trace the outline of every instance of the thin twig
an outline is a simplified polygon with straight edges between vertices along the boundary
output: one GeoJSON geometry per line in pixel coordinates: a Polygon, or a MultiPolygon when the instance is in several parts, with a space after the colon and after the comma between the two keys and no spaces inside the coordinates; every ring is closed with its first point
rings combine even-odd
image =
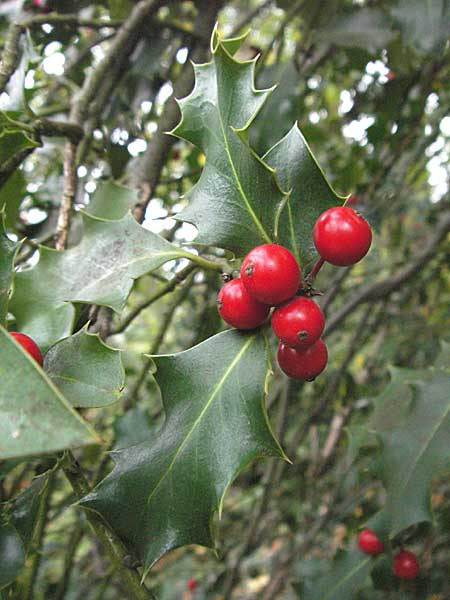
{"type": "MultiPolygon", "coordinates": [[[[107,528],[102,519],[98,514],[90,510],[85,511],[87,520],[101,544],[115,570],[117,576],[121,579],[128,590],[130,600],[157,600],[152,592],[145,587],[141,582],[141,577],[136,569],[129,566],[127,558],[129,554],[123,546],[123,544],[111,530],[107,528]]],[[[79,499],[88,494],[91,490],[90,486],[82,471],[80,466],[71,452],[66,452],[60,460],[60,464],[72,488],[79,499]]]]}
{"type": "Polygon", "coordinates": [[[370,302],[388,297],[391,293],[398,289],[410,279],[419,273],[429,260],[434,254],[437,247],[447,235],[450,230],[450,212],[446,212],[441,215],[424,249],[416,254],[403,268],[393,275],[373,284],[366,286],[359,290],[354,292],[348,302],[331,316],[327,323],[325,334],[329,336],[361,303],[370,302]]]}
{"type": "MultiPolygon", "coordinates": [[[[190,279],[186,281],[184,287],[180,289],[178,293],[172,301],[163,318],[156,334],[148,351],[148,354],[153,355],[158,351],[161,345],[172,320],[177,307],[182,303],[187,296],[191,288],[193,281],[193,274],[190,279]]],[[[134,385],[126,397],[123,404],[125,410],[129,410],[135,403],[140,389],[146,379],[148,372],[148,364],[144,363],[140,373],[134,385]]]]}
{"type": "MultiPolygon", "coordinates": [[[[179,119],[179,110],[174,98],[180,98],[186,96],[192,88],[194,81],[194,76],[191,64],[187,61],[174,85],[174,92],[166,104],[158,122],[158,128],[148,145],[146,151],[141,158],[134,176],[134,183],[140,190],[140,200],[134,210],[134,216],[140,223],[144,220],[146,208],[159,182],[163,167],[167,160],[170,149],[176,139],[166,133],[174,128],[179,119]]],[[[193,28],[197,33],[199,39],[194,42],[189,53],[189,60],[195,63],[201,63],[205,61],[209,47],[207,40],[214,25],[222,0],[196,0],[198,12],[193,28]]]]}
{"type": "Polygon", "coordinates": [[[134,308],[123,320],[119,326],[112,330],[111,329],[110,335],[115,335],[123,332],[143,310],[158,300],[165,295],[171,292],[193,272],[198,267],[194,264],[190,264],[174,275],[172,279],[164,285],[159,288],[152,296],[134,308]]]}

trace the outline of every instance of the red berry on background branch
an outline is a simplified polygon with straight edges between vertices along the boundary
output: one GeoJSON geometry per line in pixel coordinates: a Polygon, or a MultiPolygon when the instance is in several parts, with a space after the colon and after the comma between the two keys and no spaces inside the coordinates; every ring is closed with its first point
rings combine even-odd
{"type": "Polygon", "coordinates": [[[291,378],[310,381],[314,379],[325,369],[328,358],[327,348],[323,341],[319,339],[310,347],[305,350],[299,350],[292,348],[285,344],[280,343],[278,350],[277,357],[279,365],[282,371],[291,378]]]}
{"type": "Polygon", "coordinates": [[[244,259],[241,268],[241,278],[248,292],[258,301],[268,305],[277,305],[291,298],[297,291],[301,282],[301,272],[294,256],[287,248],[276,244],[265,244],[256,247],[249,252],[244,259]]]}
{"type": "Polygon", "coordinates": [[[285,344],[293,348],[300,349],[306,349],[315,343],[320,337],[323,331],[325,323],[323,313],[317,304],[311,299],[304,297],[297,297],[276,308],[273,313],[271,321],[273,330],[276,336],[285,344]]]}
{"type": "Polygon", "coordinates": [[[195,578],[189,578],[186,583],[187,587],[190,591],[194,591],[197,587],[198,584],[195,578]]]}
{"type": "Polygon", "coordinates": [[[350,207],[343,206],[330,208],[321,214],[314,225],[313,234],[314,244],[321,257],[328,262],[337,266],[348,266],[354,264],[363,258],[370,248],[372,237],[370,225],[360,214],[350,207]]]}
{"type": "Polygon", "coordinates": [[[384,545],[372,529],[366,528],[359,533],[358,540],[358,545],[362,552],[371,555],[378,555],[384,551],[384,545]]]}
{"type": "Polygon", "coordinates": [[[270,311],[270,307],[255,300],[248,292],[241,279],[235,279],[226,283],[219,292],[217,299],[218,311],[224,321],[236,328],[246,330],[253,329],[261,325],[266,319],[270,311]]]}
{"type": "Polygon", "coordinates": [[[412,580],[416,578],[420,571],[420,567],[416,556],[413,552],[405,550],[401,550],[393,559],[393,571],[394,575],[402,579],[412,580]]]}
{"type": "Polygon", "coordinates": [[[18,332],[10,332],[10,334],[36,361],[39,365],[43,366],[43,359],[42,354],[39,348],[35,342],[28,336],[22,333],[18,332]]]}

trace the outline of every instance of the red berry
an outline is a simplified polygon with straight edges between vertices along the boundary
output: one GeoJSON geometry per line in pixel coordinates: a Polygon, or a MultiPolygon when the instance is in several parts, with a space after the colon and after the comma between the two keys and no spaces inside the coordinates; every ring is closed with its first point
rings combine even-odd
{"type": "Polygon", "coordinates": [[[189,578],[187,581],[187,588],[191,591],[195,590],[198,584],[196,580],[193,578],[189,578]]]}
{"type": "Polygon", "coordinates": [[[384,551],[384,545],[378,537],[372,530],[367,528],[361,531],[358,537],[358,544],[361,551],[367,554],[372,555],[378,555],[384,551]]]}
{"type": "Polygon", "coordinates": [[[313,231],[314,244],[321,257],[328,262],[337,266],[348,266],[354,264],[364,257],[370,248],[372,237],[371,228],[365,219],[352,208],[343,206],[331,208],[322,213],[316,221],[313,231]]]}
{"type": "Polygon", "coordinates": [[[270,311],[270,307],[255,300],[248,292],[241,279],[235,279],[226,283],[219,292],[217,300],[218,310],[224,321],[238,329],[254,329],[263,323],[266,319],[270,311]]]}
{"type": "Polygon", "coordinates": [[[37,361],[42,367],[43,363],[43,359],[42,354],[39,348],[35,342],[28,336],[22,333],[18,332],[10,332],[10,335],[37,361]]]}
{"type": "Polygon", "coordinates": [[[287,248],[276,244],[265,244],[256,247],[247,254],[241,266],[241,277],[249,293],[258,301],[270,305],[277,305],[289,299],[296,293],[301,281],[301,273],[295,258],[287,248]]]}
{"type": "Polygon", "coordinates": [[[304,297],[295,297],[295,298],[276,308],[272,315],[271,321],[273,330],[276,336],[285,344],[293,348],[300,349],[306,349],[315,343],[320,337],[323,331],[325,323],[323,313],[317,304],[311,299],[304,297]]]}
{"type": "Polygon", "coordinates": [[[416,578],[420,570],[420,567],[415,554],[412,552],[406,550],[402,550],[393,558],[393,571],[394,575],[400,578],[405,579],[411,580],[416,578]]]}
{"type": "Polygon", "coordinates": [[[310,347],[305,350],[298,350],[290,347],[280,342],[277,355],[279,366],[285,374],[292,378],[310,381],[316,378],[324,369],[327,363],[328,355],[326,346],[320,338],[310,347]]]}

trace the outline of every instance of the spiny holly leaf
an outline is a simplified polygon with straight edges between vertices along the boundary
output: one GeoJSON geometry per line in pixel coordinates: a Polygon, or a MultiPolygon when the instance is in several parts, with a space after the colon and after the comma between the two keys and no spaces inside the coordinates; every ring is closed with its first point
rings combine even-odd
{"type": "Polygon", "coordinates": [[[387,495],[386,503],[382,511],[371,521],[380,531],[393,536],[414,523],[432,520],[429,498],[429,488],[432,478],[450,465],[450,374],[442,369],[432,369],[415,371],[404,369],[393,369],[391,381],[377,401],[377,407],[372,420],[372,427],[381,442],[381,452],[378,464],[381,478],[386,489],[387,495]]]}
{"type": "Polygon", "coordinates": [[[24,456],[38,455],[68,448],[97,443],[96,435],[74,410],[56,388],[37,364],[13,339],[1,326],[0,329],[0,460],[24,456]]]}
{"type": "Polygon", "coordinates": [[[0,325],[4,325],[8,311],[8,305],[11,292],[11,287],[14,271],[14,261],[16,253],[19,247],[19,244],[13,242],[7,237],[4,225],[4,213],[2,212],[0,206],[0,325]]]}
{"type": "Polygon", "coordinates": [[[309,582],[305,585],[297,584],[294,587],[302,600],[352,600],[356,598],[359,591],[367,579],[375,563],[374,558],[364,554],[358,550],[354,550],[343,554],[337,558],[327,574],[322,577],[309,582]]]}
{"type": "Polygon", "coordinates": [[[312,237],[312,232],[315,222],[321,213],[331,207],[343,204],[345,198],[337,195],[331,187],[296,123],[287,135],[268,151],[264,158],[267,163],[276,170],[277,176],[283,188],[290,192],[288,201],[280,216],[278,227],[278,240],[281,244],[291,248],[302,267],[311,262],[317,255],[312,237]]]}
{"type": "Polygon", "coordinates": [[[273,173],[249,147],[246,141],[246,132],[271,90],[256,90],[254,86],[254,73],[255,61],[240,62],[231,55],[237,50],[241,39],[220,41],[215,30],[212,39],[213,62],[194,66],[196,82],[193,92],[179,103],[183,119],[171,133],[196,145],[206,156],[205,166],[200,179],[187,195],[189,206],[178,215],[179,219],[193,223],[199,229],[196,242],[228,249],[240,256],[257,245],[273,241],[275,220],[284,196],[279,188],[273,173]]]}
{"type": "Polygon", "coordinates": [[[59,342],[49,349],[45,357],[44,368],[48,376],[72,405],[78,407],[100,407],[113,403],[120,399],[122,390],[124,386],[124,370],[122,364],[120,351],[114,349],[108,346],[95,334],[90,334],[84,329],[71,336],[59,342]]]}
{"type": "Polygon", "coordinates": [[[146,571],[167,552],[179,546],[195,543],[210,547],[214,545],[212,519],[216,510],[220,513],[225,493],[237,474],[255,457],[284,454],[271,433],[264,405],[265,382],[267,371],[266,344],[260,333],[246,334],[233,330],[220,333],[195,347],[179,354],[156,357],[156,379],[160,387],[166,413],[165,423],[159,432],[146,441],[112,453],[116,464],[112,473],[81,501],[82,506],[98,511],[143,562],[146,571]]]}
{"type": "Polygon", "coordinates": [[[192,258],[192,254],[171,244],[159,236],[143,228],[128,214],[122,220],[108,221],[84,214],[84,234],[80,244],[72,249],[60,252],[44,247],[40,247],[40,259],[37,265],[16,275],[14,292],[10,308],[17,320],[18,328],[31,336],[44,349],[71,333],[75,310],[70,302],[90,303],[107,306],[117,311],[121,311],[131,290],[134,280],[170,260],[181,257],[192,258]]]}

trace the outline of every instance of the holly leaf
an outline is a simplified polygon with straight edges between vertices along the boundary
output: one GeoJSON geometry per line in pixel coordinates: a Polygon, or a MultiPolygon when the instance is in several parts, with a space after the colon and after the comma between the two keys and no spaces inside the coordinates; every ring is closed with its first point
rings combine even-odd
{"type": "Polygon", "coordinates": [[[3,505],[2,518],[4,522],[0,527],[0,586],[4,586],[15,580],[25,563],[26,556],[29,551],[34,532],[39,509],[42,500],[41,494],[48,482],[47,473],[35,478],[25,491],[18,496],[10,503],[3,505]]]}
{"type": "Polygon", "coordinates": [[[15,288],[9,309],[16,317],[18,328],[32,337],[45,350],[57,341],[71,334],[75,315],[73,302],[88,303],[107,306],[118,312],[123,309],[135,279],[159,267],[167,261],[182,257],[191,259],[196,257],[142,227],[128,213],[123,219],[112,221],[104,220],[84,214],[84,234],[79,246],[60,252],[44,247],[40,247],[40,258],[36,267],[17,273],[15,280],[15,288]]]}
{"type": "Polygon", "coordinates": [[[432,520],[429,497],[429,488],[432,478],[450,466],[450,454],[448,449],[450,441],[450,376],[447,371],[439,369],[418,370],[395,369],[391,370],[391,381],[378,399],[376,409],[370,425],[382,444],[378,463],[379,473],[385,487],[387,496],[383,510],[375,516],[371,523],[375,523],[379,530],[393,536],[413,524],[432,520]]]}
{"type": "Polygon", "coordinates": [[[54,386],[41,368],[4,329],[0,326],[0,379],[2,383],[0,387],[0,459],[5,459],[43,454],[69,448],[98,443],[98,439],[93,431],[73,409],[67,401],[54,386]]]}
{"type": "Polygon", "coordinates": [[[48,376],[72,405],[78,407],[99,407],[114,403],[119,400],[124,386],[125,376],[120,351],[110,347],[103,342],[97,334],[91,334],[84,329],[52,346],[45,356],[44,368],[48,376]]]}
{"type": "Polygon", "coordinates": [[[127,411],[116,419],[114,423],[115,440],[114,449],[125,448],[139,443],[145,441],[148,437],[156,432],[156,427],[152,423],[149,414],[137,406],[127,411]]]}
{"type": "Polygon", "coordinates": [[[15,528],[10,523],[2,523],[0,526],[0,587],[3,587],[14,581],[25,563],[25,554],[22,542],[15,528]]]}
{"type": "Polygon", "coordinates": [[[278,227],[278,241],[283,245],[290,248],[302,267],[310,263],[317,257],[312,235],[314,224],[321,213],[331,207],[343,204],[345,197],[340,196],[332,189],[297,124],[295,124],[288,134],[270,149],[264,157],[265,162],[275,169],[280,183],[285,190],[289,191],[289,199],[280,215],[278,227]]]}
{"type": "Polygon", "coordinates": [[[100,182],[85,211],[90,215],[104,219],[113,220],[118,220],[123,218],[132,207],[136,205],[139,201],[137,191],[134,189],[110,181],[108,182],[100,182]]]}
{"type": "Polygon", "coordinates": [[[141,443],[112,453],[116,468],[91,493],[81,500],[81,505],[98,512],[142,561],[146,573],[167,551],[188,544],[197,544],[214,547],[212,520],[214,513],[221,512],[226,491],[241,470],[254,458],[263,456],[284,455],[270,428],[264,402],[267,361],[265,340],[259,332],[247,334],[233,330],[223,332],[184,352],[154,358],[156,369],[155,378],[161,390],[166,416],[164,424],[158,433],[141,443]]]}
{"type": "MultiPolygon", "coordinates": [[[[0,111],[0,166],[8,159],[14,155],[26,149],[39,147],[41,144],[31,137],[28,132],[26,125],[15,120],[6,112],[0,111]]],[[[16,116],[17,112],[11,112],[11,116],[16,116]]]]}
{"type": "Polygon", "coordinates": [[[331,20],[330,24],[320,30],[317,34],[317,39],[328,43],[351,48],[356,47],[373,53],[380,49],[384,49],[390,41],[395,38],[396,34],[393,30],[391,20],[385,12],[376,8],[358,8],[351,12],[331,20]]]}
{"type": "Polygon", "coordinates": [[[233,56],[243,38],[232,40],[220,40],[216,29],[211,40],[213,62],[194,66],[195,76],[195,87],[190,95],[178,102],[183,116],[181,121],[171,133],[194,144],[206,155],[205,165],[199,180],[187,194],[189,205],[176,218],[194,224],[198,230],[197,243],[225,248],[240,256],[259,244],[274,241],[275,219],[285,197],[278,185],[273,172],[250,148],[247,141],[247,131],[272,89],[256,90],[254,84],[255,61],[239,62],[233,56]]]}
{"type": "Polygon", "coordinates": [[[43,474],[34,478],[25,491],[15,498],[8,508],[9,518],[11,523],[15,528],[21,539],[26,553],[28,552],[35,530],[35,525],[42,499],[41,494],[49,482],[48,473],[43,474]]]}
{"type": "Polygon", "coordinates": [[[14,260],[20,244],[12,241],[7,237],[4,222],[4,213],[0,211],[0,325],[4,325],[7,317],[9,300],[11,293],[11,287],[14,274],[14,260]]]}
{"type": "Polygon", "coordinates": [[[417,50],[420,54],[441,53],[444,48],[448,38],[448,34],[450,27],[450,6],[447,0],[428,0],[424,2],[423,0],[399,0],[392,9],[392,14],[396,21],[403,35],[405,41],[417,50]]]}
{"type": "Polygon", "coordinates": [[[295,583],[294,588],[303,600],[351,600],[355,599],[369,576],[370,572],[374,566],[375,562],[374,558],[364,554],[358,550],[344,553],[337,558],[327,573],[312,581],[295,583]]]}
{"type": "Polygon", "coordinates": [[[5,215],[5,223],[7,227],[12,228],[16,225],[19,215],[19,209],[22,201],[26,193],[26,182],[22,171],[16,170],[4,183],[0,189],[0,211],[4,207],[5,215]]]}

